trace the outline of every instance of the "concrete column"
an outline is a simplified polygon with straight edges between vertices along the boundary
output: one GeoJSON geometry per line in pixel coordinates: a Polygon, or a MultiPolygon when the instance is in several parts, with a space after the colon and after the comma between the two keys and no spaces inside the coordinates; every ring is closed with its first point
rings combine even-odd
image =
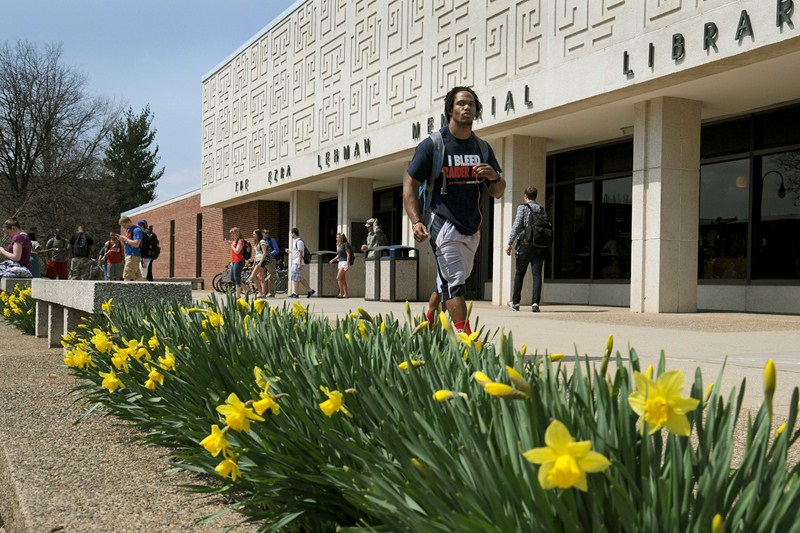
{"type": "Polygon", "coordinates": [[[697,279],[701,102],[669,97],[661,97],[635,104],[633,181],[632,194],[631,291],[631,311],[636,312],[695,312],[697,308],[697,279]]]}
{"type": "MultiPolygon", "coordinates": [[[[523,191],[531,185],[538,189],[537,204],[546,205],[545,191],[546,179],[546,139],[515,135],[507,137],[501,142],[493,142],[492,146],[500,162],[507,185],[502,201],[495,202],[493,263],[492,304],[503,305],[511,298],[515,273],[515,255],[507,256],[505,251],[518,206],[523,203],[523,191]]],[[[532,278],[529,269],[523,285],[521,303],[527,305],[531,304],[532,286],[532,278]]],[[[543,287],[542,298],[545,302],[546,287],[543,287]]]]}
{"type": "MultiPolygon", "coordinates": [[[[351,223],[356,222],[362,223],[373,216],[373,182],[369,179],[347,177],[340,179],[338,185],[338,201],[337,232],[343,232],[350,240],[353,236],[351,234],[351,223]]],[[[361,243],[352,243],[358,252],[361,243]]]]}
{"type": "Polygon", "coordinates": [[[294,190],[290,194],[290,202],[289,225],[290,229],[295,227],[299,230],[301,238],[311,252],[319,250],[319,193],[315,191],[294,190]]]}

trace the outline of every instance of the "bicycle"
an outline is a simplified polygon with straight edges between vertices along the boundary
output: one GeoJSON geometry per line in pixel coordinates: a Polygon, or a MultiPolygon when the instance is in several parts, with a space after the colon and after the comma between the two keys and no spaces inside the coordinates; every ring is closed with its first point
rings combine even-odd
{"type": "Polygon", "coordinates": [[[283,294],[287,292],[288,288],[288,281],[289,273],[288,269],[283,260],[284,259],[278,259],[276,265],[275,274],[275,292],[278,294],[283,294]]]}
{"type": "MultiPolygon", "coordinates": [[[[215,291],[222,293],[235,292],[235,286],[230,275],[231,264],[229,263],[226,267],[225,271],[216,274],[212,280],[212,286],[215,291]]],[[[254,282],[251,277],[254,266],[252,262],[246,264],[242,272],[242,277],[243,295],[246,297],[252,294],[256,294],[257,290],[254,282]]]]}

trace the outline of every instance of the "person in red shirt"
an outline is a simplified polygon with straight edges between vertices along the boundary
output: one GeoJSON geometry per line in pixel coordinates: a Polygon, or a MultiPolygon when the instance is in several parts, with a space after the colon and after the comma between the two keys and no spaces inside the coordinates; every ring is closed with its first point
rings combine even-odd
{"type": "Polygon", "coordinates": [[[241,231],[237,226],[230,229],[231,251],[231,278],[235,287],[237,299],[241,297],[242,287],[242,272],[244,265],[244,242],[241,231]]]}
{"type": "Polygon", "coordinates": [[[106,252],[100,260],[107,264],[108,278],[110,280],[123,280],[124,257],[122,251],[122,246],[116,234],[111,231],[110,237],[106,244],[106,252]]]}

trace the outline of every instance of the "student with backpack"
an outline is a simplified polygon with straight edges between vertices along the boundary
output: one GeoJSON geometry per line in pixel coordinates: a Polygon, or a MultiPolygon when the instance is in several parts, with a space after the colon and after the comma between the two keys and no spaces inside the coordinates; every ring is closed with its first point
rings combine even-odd
{"type": "Polygon", "coordinates": [[[278,257],[280,250],[278,243],[275,237],[270,237],[270,229],[263,229],[262,232],[267,249],[267,253],[262,261],[266,261],[266,275],[265,279],[266,285],[266,295],[270,297],[275,297],[275,292],[276,268],[278,257]]]}
{"type": "Polygon", "coordinates": [[[312,296],[317,292],[311,288],[308,283],[303,277],[302,271],[304,264],[310,262],[310,253],[306,248],[304,241],[300,237],[298,228],[292,228],[290,232],[290,248],[285,249],[285,253],[289,254],[291,259],[291,275],[290,280],[292,283],[292,292],[288,298],[298,298],[297,287],[305,287],[307,291],[307,298],[312,296]]]}
{"type": "Polygon", "coordinates": [[[124,264],[122,277],[124,281],[138,281],[142,279],[140,268],[141,258],[141,243],[143,239],[143,233],[140,227],[134,224],[128,216],[123,216],[118,220],[122,234],[114,234],[124,246],[124,264]]]}
{"type": "Polygon", "coordinates": [[[481,196],[485,191],[494,198],[501,198],[507,185],[501,176],[502,170],[489,144],[473,133],[473,122],[480,117],[482,107],[476,93],[470,87],[454,87],[444,98],[444,112],[449,124],[434,132],[417,146],[413,159],[404,176],[403,197],[405,210],[412,223],[413,234],[416,241],[421,242],[429,238],[438,266],[436,287],[430,296],[427,314],[430,325],[441,300],[449,313],[457,332],[472,333],[467,319],[466,292],[465,283],[471,272],[480,238],[481,214],[479,205],[481,196]],[[427,191],[421,203],[419,194],[420,190],[427,191]]]}
{"type": "Polygon", "coordinates": [[[72,259],[70,265],[70,269],[69,280],[86,280],[90,279],[90,258],[94,244],[91,236],[85,231],[83,226],[78,226],[76,234],[70,239],[69,249],[72,254],[72,259]]]}
{"type": "Polygon", "coordinates": [[[142,277],[149,281],[153,281],[152,270],[152,262],[160,256],[160,244],[157,236],[153,231],[151,226],[149,226],[146,220],[140,220],[136,223],[142,231],[142,242],[140,247],[142,255],[140,270],[142,277]]]}
{"type": "Polygon", "coordinates": [[[353,263],[355,259],[354,253],[351,246],[348,241],[346,236],[342,233],[337,233],[336,240],[337,250],[337,254],[329,263],[333,264],[338,261],[338,268],[336,278],[339,291],[337,298],[349,298],[346,274],[349,268],[353,263]]]}
{"type": "Polygon", "coordinates": [[[524,202],[518,207],[507,245],[506,254],[510,256],[512,251],[512,246],[516,240],[516,272],[514,282],[512,299],[507,303],[508,307],[515,311],[519,311],[522,286],[527,269],[530,263],[533,278],[532,301],[531,312],[539,312],[542,284],[542,276],[543,264],[553,240],[552,226],[544,208],[535,201],[538,193],[537,189],[532,186],[525,189],[523,194],[524,202]]]}

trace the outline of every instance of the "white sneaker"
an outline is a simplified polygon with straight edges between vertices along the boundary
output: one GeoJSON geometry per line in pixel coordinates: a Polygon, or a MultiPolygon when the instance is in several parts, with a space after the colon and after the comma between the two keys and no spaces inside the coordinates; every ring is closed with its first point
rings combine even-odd
{"type": "Polygon", "coordinates": [[[508,301],[507,304],[508,307],[514,311],[519,311],[519,304],[516,304],[511,301],[508,301]]]}
{"type": "Polygon", "coordinates": [[[540,312],[539,305],[537,304],[532,304],[531,311],[535,313],[540,312]]]}

